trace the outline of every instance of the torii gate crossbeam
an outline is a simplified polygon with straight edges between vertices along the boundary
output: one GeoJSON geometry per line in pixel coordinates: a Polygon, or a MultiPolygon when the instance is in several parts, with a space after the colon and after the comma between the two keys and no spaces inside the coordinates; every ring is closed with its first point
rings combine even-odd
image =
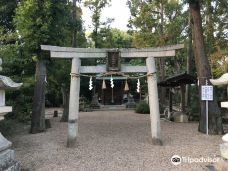
{"type": "Polygon", "coordinates": [[[127,49],[107,49],[85,48],[80,48],[62,47],[46,45],[41,45],[41,49],[50,51],[51,57],[56,58],[68,58],[72,59],[71,76],[70,93],[69,108],[68,129],[68,133],[67,146],[70,147],[74,146],[78,135],[78,126],[79,104],[80,80],[80,73],[103,73],[107,72],[107,66],[81,66],[81,59],[90,58],[106,58],[109,51],[117,51],[121,54],[121,58],[146,58],[146,66],[133,66],[121,65],[121,69],[120,72],[131,73],[147,73],[148,91],[149,97],[150,115],[151,127],[152,143],[156,145],[161,145],[162,143],[161,139],[160,116],[158,97],[157,82],[156,74],[155,57],[168,57],[175,56],[175,50],[184,48],[183,44],[174,45],[154,48],[147,48],[137,49],[133,48],[127,49]]]}

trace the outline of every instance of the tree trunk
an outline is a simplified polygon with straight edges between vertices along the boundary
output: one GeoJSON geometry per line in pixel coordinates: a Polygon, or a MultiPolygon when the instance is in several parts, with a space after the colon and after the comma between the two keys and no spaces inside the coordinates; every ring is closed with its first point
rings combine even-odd
{"type": "Polygon", "coordinates": [[[207,53],[209,54],[213,51],[214,47],[213,46],[215,45],[214,30],[214,21],[213,16],[214,14],[213,10],[212,3],[211,1],[206,1],[206,27],[205,31],[206,33],[207,49],[207,53]]]}
{"type": "Polygon", "coordinates": [[[62,91],[63,101],[63,106],[64,110],[63,108],[63,114],[61,118],[61,122],[67,122],[68,121],[69,111],[69,90],[64,88],[65,87],[62,87],[62,91]]]}
{"type": "Polygon", "coordinates": [[[45,86],[46,68],[45,61],[43,60],[38,60],[36,64],[36,73],[35,75],[36,77],[34,91],[33,106],[32,110],[31,127],[31,133],[37,133],[45,131],[45,86]]]}
{"type": "MultiPolygon", "coordinates": [[[[66,88],[62,87],[63,104],[63,114],[60,121],[62,122],[66,122],[68,121],[69,111],[69,88],[66,88]]],[[[76,12],[77,6],[77,0],[73,0],[73,4],[72,19],[75,24],[77,21],[77,10],[76,12]]],[[[72,40],[72,47],[77,47],[77,28],[75,25],[73,29],[72,40]]]]}
{"type": "MultiPolygon", "coordinates": [[[[165,59],[164,58],[160,58],[160,81],[164,81],[165,79],[165,59]]],[[[165,87],[161,87],[160,98],[160,103],[162,107],[162,111],[165,104],[165,102],[166,96],[165,98],[166,92],[166,88],[165,87]]]]}
{"type": "MultiPolygon", "coordinates": [[[[161,35],[163,38],[164,34],[164,4],[163,0],[162,0],[160,4],[161,10],[160,14],[161,16],[161,35]]],[[[164,58],[160,58],[160,75],[161,73],[160,78],[161,80],[159,81],[164,81],[165,77],[165,60],[164,58]]],[[[166,89],[165,87],[161,87],[160,103],[162,107],[162,110],[164,105],[165,105],[166,93],[166,89]]]]}
{"type": "MultiPolygon", "coordinates": [[[[193,68],[194,66],[194,58],[192,44],[192,38],[191,23],[191,16],[189,12],[189,27],[188,34],[189,38],[187,52],[187,74],[188,74],[192,75],[194,72],[193,68]]],[[[191,96],[190,91],[190,85],[187,84],[186,87],[186,91],[185,96],[186,106],[189,106],[191,102],[190,101],[191,97],[190,99],[191,96]]]]}
{"type": "MultiPolygon", "coordinates": [[[[189,1],[189,6],[190,12],[192,19],[191,23],[192,21],[191,27],[192,25],[193,46],[196,65],[197,73],[199,81],[199,95],[201,98],[201,86],[205,84],[207,80],[210,86],[211,83],[208,81],[211,77],[211,73],[209,65],[208,59],[205,52],[205,47],[203,37],[202,25],[202,21],[200,13],[200,4],[198,0],[195,1],[189,1]]],[[[209,109],[208,118],[209,116],[209,134],[222,134],[223,132],[221,113],[218,107],[216,97],[214,97],[214,101],[209,101],[208,105],[209,109]]],[[[200,101],[200,114],[199,131],[203,133],[206,133],[206,118],[205,105],[205,101],[200,101]]]]}
{"type": "MultiPolygon", "coordinates": [[[[77,47],[77,40],[76,42],[77,38],[77,29],[76,25],[74,25],[72,39],[72,47],[77,47]]],[[[77,6],[76,5],[77,0],[73,0],[73,6],[72,19],[74,23],[77,23],[77,17],[76,14],[77,16],[76,10],[77,6]]]]}

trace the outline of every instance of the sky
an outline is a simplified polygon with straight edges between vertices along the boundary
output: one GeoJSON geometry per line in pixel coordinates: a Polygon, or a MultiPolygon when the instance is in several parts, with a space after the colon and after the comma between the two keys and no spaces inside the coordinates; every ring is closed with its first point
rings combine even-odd
{"type": "MultiPolygon", "coordinates": [[[[126,4],[127,0],[112,0],[110,8],[109,6],[105,7],[102,11],[101,17],[101,21],[107,21],[104,19],[109,18],[114,18],[114,20],[112,24],[111,25],[112,28],[117,28],[121,30],[127,30],[127,27],[128,21],[130,17],[130,12],[128,7],[126,4]]],[[[83,14],[83,16],[82,16],[84,23],[84,25],[87,31],[92,31],[93,29],[91,26],[91,13],[89,9],[82,6],[83,14]]]]}

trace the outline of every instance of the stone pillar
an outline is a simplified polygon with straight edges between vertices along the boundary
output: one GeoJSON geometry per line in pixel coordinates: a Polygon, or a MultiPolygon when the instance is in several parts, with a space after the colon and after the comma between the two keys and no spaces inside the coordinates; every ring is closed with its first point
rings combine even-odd
{"type": "Polygon", "coordinates": [[[148,57],[146,60],[146,62],[148,73],[147,79],[148,85],[149,103],[150,109],[151,130],[152,138],[152,143],[155,145],[162,145],[161,137],[160,122],[160,114],[159,107],[158,92],[157,85],[156,70],[154,57],[148,57]]]}
{"type": "Polygon", "coordinates": [[[72,60],[71,77],[70,92],[69,105],[69,109],[68,128],[68,132],[67,147],[71,147],[75,146],[76,142],[76,139],[78,135],[78,124],[79,106],[79,99],[80,85],[79,68],[81,64],[81,62],[79,58],[74,58],[72,60]]]}
{"type": "Polygon", "coordinates": [[[0,89],[0,106],[5,106],[5,90],[0,89]]]}

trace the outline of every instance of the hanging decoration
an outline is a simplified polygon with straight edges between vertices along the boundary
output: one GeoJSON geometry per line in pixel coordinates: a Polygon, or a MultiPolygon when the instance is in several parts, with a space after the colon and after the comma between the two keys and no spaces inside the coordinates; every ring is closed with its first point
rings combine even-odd
{"type": "Polygon", "coordinates": [[[137,91],[139,94],[140,90],[140,82],[138,78],[137,87],[137,91]]]}
{"type": "MultiPolygon", "coordinates": [[[[140,83],[139,79],[142,78],[149,76],[146,74],[147,75],[133,76],[126,75],[120,72],[108,72],[110,73],[100,74],[101,76],[99,77],[110,76],[110,83],[112,90],[114,87],[114,83],[112,75],[114,74],[115,75],[121,75],[127,78],[128,79],[136,79],[138,80],[137,85],[137,91],[139,94],[140,90],[140,83]]],[[[93,88],[93,80],[92,82],[93,77],[97,77],[96,76],[83,74],[78,74],[79,78],[80,76],[83,77],[90,77],[89,84],[89,90],[92,90],[93,88]]],[[[127,81],[126,79],[125,84],[124,91],[129,91],[129,86],[127,81]]],[[[102,89],[106,89],[107,88],[106,85],[104,78],[102,84],[102,89]]]]}
{"type": "Polygon", "coordinates": [[[110,80],[111,88],[115,88],[114,87],[113,79],[112,74],[110,80]]]}
{"type": "Polygon", "coordinates": [[[129,91],[129,86],[127,81],[126,79],[125,84],[124,91],[129,91]]]}
{"type": "Polygon", "coordinates": [[[93,84],[92,80],[92,76],[90,77],[89,86],[89,90],[92,90],[93,89],[93,85],[91,84],[93,84]]]}
{"type": "MultiPolygon", "coordinates": [[[[125,75],[124,73],[118,72],[109,72],[107,73],[102,73],[98,74],[101,75],[99,77],[102,77],[107,76],[108,77],[114,75],[120,75],[127,78],[128,79],[134,79],[135,80],[140,78],[144,78],[148,76],[148,74],[137,76],[133,76],[125,75]]],[[[78,74],[78,76],[83,77],[97,77],[97,76],[90,75],[84,74],[78,74]]]]}
{"type": "Polygon", "coordinates": [[[106,89],[106,84],[104,78],[102,84],[102,89],[106,89]]]}

